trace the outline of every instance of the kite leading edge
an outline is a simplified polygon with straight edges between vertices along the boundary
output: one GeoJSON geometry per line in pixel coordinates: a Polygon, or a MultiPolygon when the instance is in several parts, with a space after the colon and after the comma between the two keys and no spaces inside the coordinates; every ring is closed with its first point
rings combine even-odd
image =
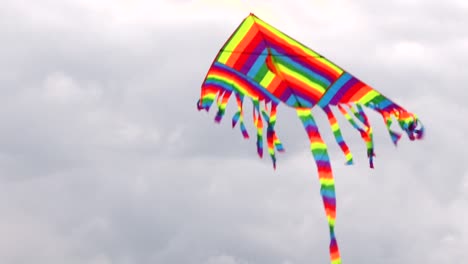
{"type": "Polygon", "coordinates": [[[219,123],[223,118],[229,98],[234,95],[236,99],[238,110],[232,118],[232,128],[239,124],[243,138],[250,138],[244,124],[243,100],[247,97],[253,102],[253,119],[257,134],[257,154],[263,157],[263,130],[265,124],[267,146],[274,168],[276,168],[276,150],[281,153],[284,149],[275,131],[276,115],[278,104],[284,104],[295,109],[309,137],[311,151],[316,163],[321,187],[321,193],[330,230],[330,256],[332,264],[340,264],[341,260],[335,233],[336,202],[334,178],[326,145],[321,136],[311,110],[314,106],[321,108],[326,114],[336,141],[345,156],[346,164],[353,164],[353,157],[344,139],[331,107],[336,107],[359,133],[366,144],[370,167],[373,168],[374,149],[372,129],[362,106],[375,110],[381,114],[394,144],[401,138],[401,134],[391,129],[394,117],[400,127],[411,140],[423,139],[424,127],[416,115],[407,111],[352,75],[319,54],[283,33],[251,13],[242,22],[221,49],[212,64],[201,87],[201,96],[197,103],[198,110],[209,110],[215,101],[219,109],[214,120],[219,123]]]}

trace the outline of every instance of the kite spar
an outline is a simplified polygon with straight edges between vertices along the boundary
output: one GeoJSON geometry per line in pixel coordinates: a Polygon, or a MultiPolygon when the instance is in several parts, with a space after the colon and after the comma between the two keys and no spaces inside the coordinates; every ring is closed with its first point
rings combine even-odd
{"type": "Polygon", "coordinates": [[[330,256],[332,264],[342,263],[335,234],[336,203],[334,178],[326,145],[320,134],[312,113],[312,107],[321,108],[326,114],[336,141],[343,153],[347,164],[353,164],[353,157],[345,141],[331,107],[336,107],[359,133],[366,145],[370,168],[373,168],[374,148],[372,129],[363,107],[369,108],[381,114],[392,140],[395,145],[401,137],[400,133],[391,129],[394,117],[402,131],[406,133],[410,140],[422,139],[424,132],[423,125],[415,114],[409,112],[332,62],[321,55],[288,36],[251,13],[242,22],[221,49],[209,69],[201,88],[201,96],[197,104],[198,110],[209,110],[215,101],[218,107],[215,121],[219,123],[223,118],[229,98],[234,95],[236,99],[238,110],[232,118],[232,126],[239,124],[243,138],[250,138],[243,121],[244,112],[243,101],[248,97],[253,103],[253,119],[256,130],[258,156],[263,157],[263,132],[265,124],[267,146],[274,168],[276,168],[276,151],[280,152],[284,150],[275,130],[277,107],[281,104],[294,108],[308,135],[311,151],[317,166],[322,198],[328,222],[330,234],[330,256]]]}

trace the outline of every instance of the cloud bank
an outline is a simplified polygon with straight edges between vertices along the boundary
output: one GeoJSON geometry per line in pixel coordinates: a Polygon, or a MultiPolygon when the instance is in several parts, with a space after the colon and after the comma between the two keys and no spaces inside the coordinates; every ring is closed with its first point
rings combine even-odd
{"type": "MultiPolygon", "coordinates": [[[[0,11],[0,85],[1,89],[0,134],[0,263],[87,263],[92,264],[167,263],[236,264],[270,263],[277,264],[328,263],[328,235],[314,162],[308,150],[307,138],[292,109],[279,108],[277,129],[287,152],[278,156],[278,171],[273,171],[269,160],[256,157],[254,140],[244,141],[239,131],[231,129],[229,122],[213,124],[214,112],[207,114],[196,111],[199,88],[213,57],[241,20],[251,11],[332,60],[418,115],[428,128],[425,141],[414,143],[402,138],[398,148],[394,149],[379,116],[369,113],[375,132],[377,157],[375,170],[368,169],[363,144],[357,134],[340,118],[344,134],[358,163],[348,168],[332,137],[322,113],[316,112],[333,159],[338,199],[337,234],[344,263],[452,263],[468,258],[468,228],[463,223],[467,221],[468,192],[467,141],[464,134],[467,128],[466,76],[468,34],[461,30],[468,25],[468,7],[465,1],[336,1],[214,1],[43,1],[39,4],[5,0],[0,11]]],[[[247,121],[249,132],[254,127],[247,121]]]]}

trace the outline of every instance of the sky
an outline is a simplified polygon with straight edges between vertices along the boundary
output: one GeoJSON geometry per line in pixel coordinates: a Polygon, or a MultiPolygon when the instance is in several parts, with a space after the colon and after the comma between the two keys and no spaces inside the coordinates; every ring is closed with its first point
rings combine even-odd
{"type": "MultiPolygon", "coordinates": [[[[242,20],[251,12],[333,61],[421,118],[427,130],[424,141],[412,142],[405,137],[394,148],[379,115],[367,110],[374,129],[376,152],[375,169],[368,168],[365,145],[343,118],[338,119],[357,164],[348,166],[333,139],[324,114],[314,109],[322,134],[329,146],[336,183],[338,201],[336,231],[343,263],[401,264],[418,263],[436,264],[462,262],[468,259],[468,167],[468,141],[464,135],[468,127],[467,85],[468,81],[468,2],[461,0],[406,0],[384,1],[363,0],[255,1],[241,0],[157,1],[101,0],[54,0],[34,1],[2,0],[0,12],[0,195],[0,263],[11,264],[151,264],[286,264],[329,263],[327,224],[320,196],[316,169],[302,125],[292,109],[282,106],[278,109],[277,132],[287,151],[278,155],[277,171],[273,170],[269,157],[258,158],[254,139],[244,140],[238,130],[231,128],[229,118],[235,111],[231,103],[222,124],[214,124],[215,111],[198,113],[196,106],[202,81],[216,53],[242,20]]],[[[246,126],[252,134],[253,125],[247,117],[246,126]]]]}

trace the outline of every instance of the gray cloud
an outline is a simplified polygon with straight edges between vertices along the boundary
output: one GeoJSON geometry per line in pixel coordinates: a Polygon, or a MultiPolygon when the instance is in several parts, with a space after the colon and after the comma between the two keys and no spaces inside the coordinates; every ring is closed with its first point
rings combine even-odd
{"type": "MultiPolygon", "coordinates": [[[[233,29],[231,23],[215,17],[187,24],[152,24],[148,22],[116,22],[111,11],[71,1],[45,1],[42,6],[6,0],[0,13],[1,48],[0,53],[1,120],[0,135],[0,232],[0,263],[200,263],[204,264],[287,263],[328,263],[328,233],[314,164],[302,126],[292,110],[281,106],[277,127],[287,152],[278,156],[278,169],[273,172],[268,155],[262,161],[256,156],[254,139],[244,140],[237,129],[230,129],[231,105],[221,125],[213,124],[215,108],[209,114],[197,112],[195,105],[200,85],[213,58],[233,29]]],[[[393,148],[379,115],[368,112],[375,129],[377,158],[375,171],[368,169],[364,144],[342,117],[338,119],[358,163],[351,167],[343,165],[344,159],[333,139],[323,114],[316,110],[322,133],[330,147],[338,193],[337,233],[344,263],[450,263],[467,258],[468,230],[463,224],[467,217],[468,189],[467,146],[464,134],[468,109],[464,103],[467,58],[464,52],[468,37],[459,30],[468,23],[465,9],[453,2],[405,3],[360,1],[346,4],[335,13],[354,22],[343,28],[343,22],[299,12],[301,5],[276,6],[284,11],[285,29],[297,23],[293,36],[322,53],[421,117],[427,128],[427,138],[420,143],[402,139],[397,149],[393,148]],[[298,29],[300,23],[312,21],[308,30],[298,29]]],[[[254,131],[248,115],[247,125],[252,136],[254,131]]]]}

